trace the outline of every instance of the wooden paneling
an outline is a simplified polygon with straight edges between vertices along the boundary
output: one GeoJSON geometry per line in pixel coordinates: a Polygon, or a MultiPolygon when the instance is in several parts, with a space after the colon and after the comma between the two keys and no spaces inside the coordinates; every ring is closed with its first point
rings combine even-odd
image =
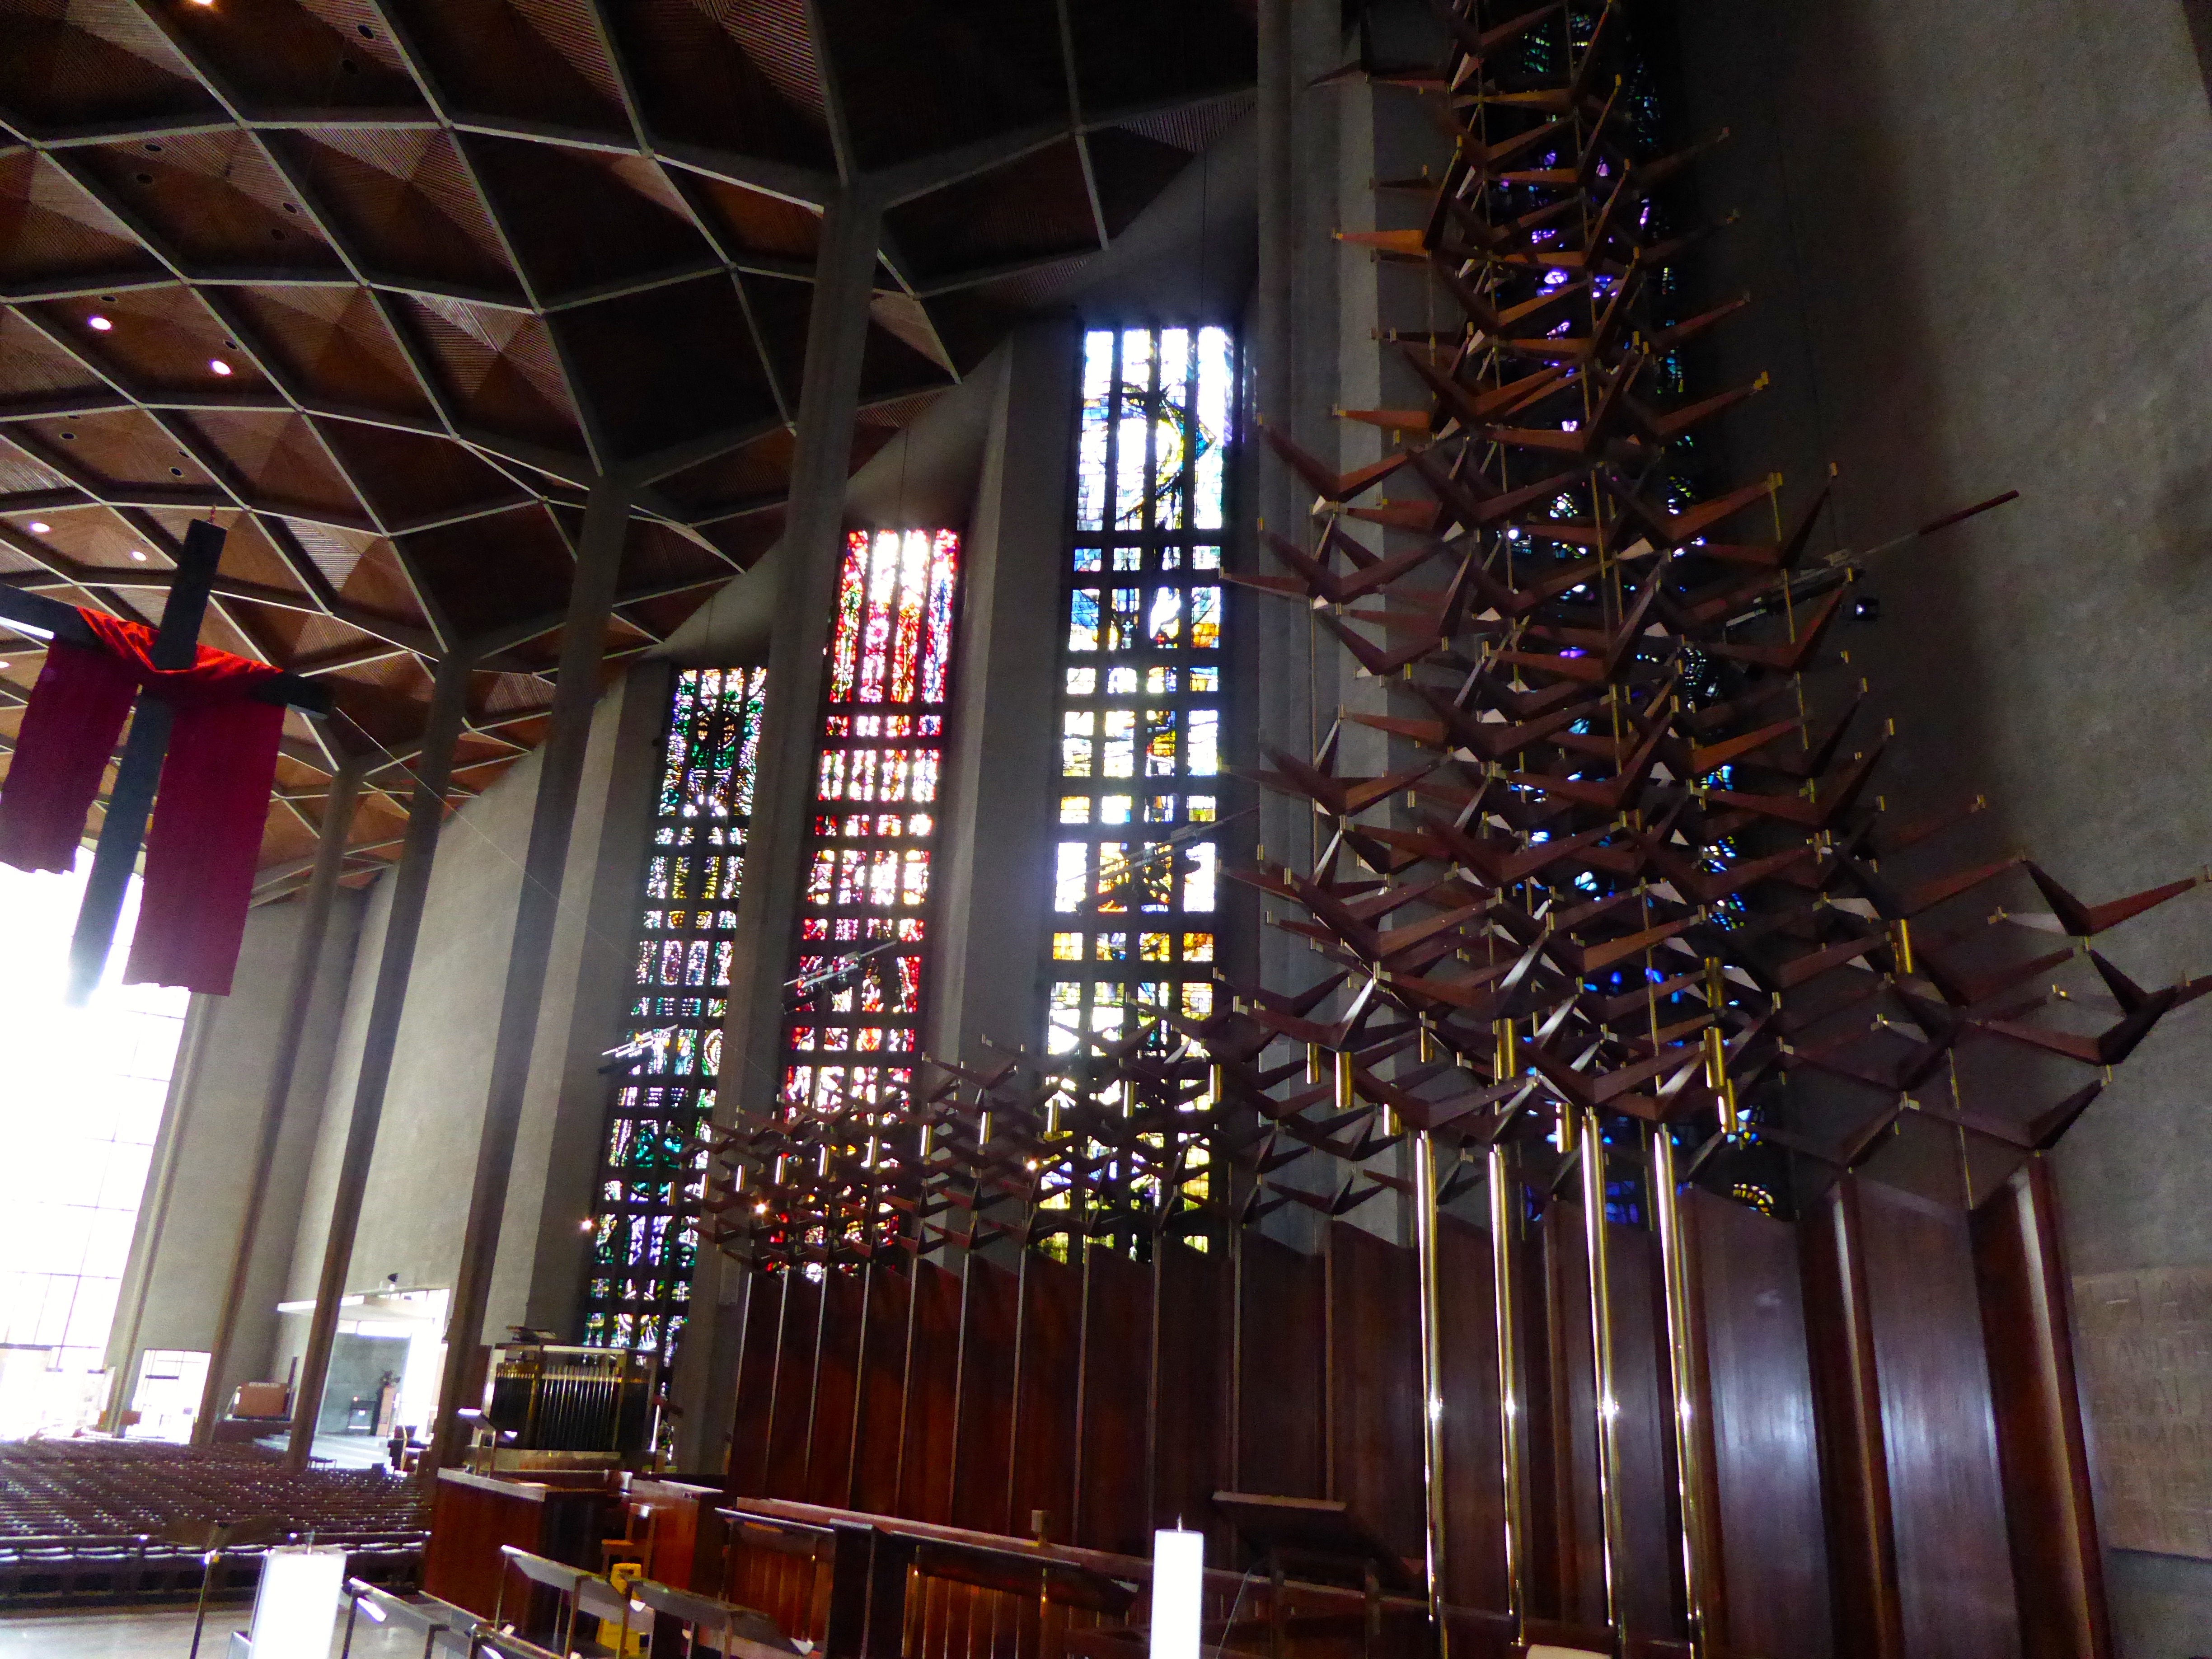
{"type": "Polygon", "coordinates": [[[857,1395],[850,1507],[870,1513],[895,1513],[898,1501],[900,1437],[905,1393],[911,1278],[881,1264],[872,1264],[867,1272],[867,1295],[857,1395]]]}
{"type": "Polygon", "coordinates": [[[954,1524],[993,1532],[1005,1531],[1020,1280],[1009,1270],[971,1255],[966,1268],[960,1345],[957,1421],[952,1472],[951,1518],[954,1524]]]}
{"type": "Polygon", "coordinates": [[[1330,1421],[1337,1497],[1402,1556],[1419,1559],[1425,1553],[1421,1466],[1419,1279],[1414,1252],[1347,1224],[1332,1224],[1328,1246],[1332,1382],[1330,1421]]]}
{"type": "Polygon", "coordinates": [[[961,1277],[933,1263],[917,1263],[911,1279],[911,1326],[902,1404],[898,1496],[891,1511],[936,1524],[948,1522],[951,1516],[963,1291],[961,1277]]]}
{"type": "Polygon", "coordinates": [[[1633,1638],[1679,1638],[1686,1630],[1681,1579],[1680,1516],[1671,1425],[1673,1407],[1658,1239],[1645,1228],[1609,1224],[1607,1244],[1613,1356],[1614,1437],[1619,1455],[1616,1504],[1620,1534],[1613,1540],[1617,1593],[1623,1626],[1633,1638]]]}
{"type": "Polygon", "coordinates": [[[1447,1215],[1438,1218],[1439,1344],[1442,1356],[1443,1462],[1446,1500],[1445,1595],[1459,1606],[1502,1612],[1510,1605],[1504,1541],[1504,1483],[1501,1458],[1494,1291],[1489,1232],[1447,1215]]]}
{"type": "Polygon", "coordinates": [[[1206,1253],[1179,1243],[1162,1243],[1156,1260],[1158,1340],[1152,1524],[1159,1528],[1180,1523],[1213,1534],[1208,1553],[1216,1561],[1227,1559],[1226,1528],[1211,1514],[1210,1495],[1230,1486],[1226,1435],[1231,1327],[1228,1313],[1231,1279],[1228,1261],[1218,1241],[1206,1253]]]}
{"type": "Polygon", "coordinates": [[[1147,1523],[1146,1408],[1149,1388],[1152,1285],[1151,1270],[1102,1245],[1093,1244],[1085,1251],[1085,1297],[1083,1324],[1080,1468],[1075,1508],[1075,1541],[1086,1547],[1143,1554],[1147,1523]]]}
{"type": "Polygon", "coordinates": [[[1796,1229],[1694,1189],[1683,1196],[1683,1218],[1693,1267],[1693,1293],[1709,1393],[1705,1418],[1718,1559],[1709,1592],[1714,1642],[1723,1650],[1800,1659],[1827,1659],[1833,1653],[1819,1461],[1796,1229]]]}
{"type": "MultiPolygon", "coordinates": [[[[508,1546],[577,1566],[598,1567],[599,1540],[617,1499],[593,1479],[569,1482],[513,1480],[444,1469],[434,1485],[431,1531],[423,1564],[423,1587],[429,1593],[489,1619],[501,1607],[502,1546],[508,1546]]],[[[511,1620],[520,1613],[532,1590],[519,1574],[507,1573],[503,1610],[511,1620]]]]}
{"type": "Polygon", "coordinates": [[[1322,1432],[1325,1412],[1324,1364],[1326,1277],[1322,1257],[1304,1255],[1249,1229],[1237,1239],[1237,1489],[1276,1495],[1315,1498],[1324,1496],[1326,1459],[1322,1432]]]}
{"type": "Polygon", "coordinates": [[[727,1478],[732,1492],[750,1493],[763,1491],[769,1442],[768,1431],[776,1376],[778,1338],[783,1315],[786,1285],[783,1276],[750,1275],[738,1365],[734,1384],[727,1478]]]}
{"type": "Polygon", "coordinates": [[[824,1280],[814,1382],[805,1493],[807,1501],[842,1507],[848,1498],[860,1351],[866,1296],[863,1270],[832,1271],[824,1280]]]}
{"type": "Polygon", "coordinates": [[[1904,1652],[1881,1404],[1864,1265],[1863,1228],[1856,1177],[1845,1176],[1814,1201],[1800,1225],[1803,1289],[1821,1468],[1836,1652],[1893,1659],[1904,1652]]]}
{"type": "Polygon", "coordinates": [[[1081,1273],[1033,1250],[1024,1255],[1021,1272],[1021,1329],[1016,1391],[1013,1451],[1005,1531],[1030,1536],[1032,1511],[1046,1511],[1049,1536],[1066,1538],[1072,1519],[1080,1352],[1083,1287],[1081,1273]]]}
{"type": "Polygon", "coordinates": [[[815,1362],[819,1346],[823,1297],[819,1286],[796,1273],[787,1273],[781,1318],[779,1326],[773,1398],[767,1422],[762,1494],[792,1499],[804,1499],[813,1401],[815,1362]]]}
{"type": "Polygon", "coordinates": [[[1955,1659],[2017,1659],[2021,1649],[1986,1358],[1966,1217],[1923,1199],[1871,1182],[1861,1182],[1868,1299],[1875,1341],[1898,1566],[1899,1603],[1906,1653],[1955,1659]]]}
{"type": "Polygon", "coordinates": [[[2027,1161],[1972,1217],[1972,1235],[1992,1387],[2023,1649],[2029,1659],[2107,1659],[2112,1644],[2075,1376],[2065,1277],[2059,1255],[2055,1206],[2047,1165],[2036,1157],[2027,1161]]]}
{"type": "Polygon", "coordinates": [[[1588,1257],[1581,1206],[1553,1200],[1528,1236],[1524,1266],[1522,1352],[1528,1361],[1528,1496],[1533,1544],[1528,1583],[1531,1612],[1569,1624],[1591,1626],[1606,1620],[1603,1526],[1597,1474],[1595,1386],[1588,1257]]]}

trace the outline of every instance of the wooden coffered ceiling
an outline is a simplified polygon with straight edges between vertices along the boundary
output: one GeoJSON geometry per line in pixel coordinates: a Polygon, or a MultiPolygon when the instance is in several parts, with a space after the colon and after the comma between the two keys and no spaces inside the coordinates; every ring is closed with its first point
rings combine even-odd
{"type": "MultiPolygon", "coordinates": [[[[356,878],[396,853],[407,779],[437,657],[462,642],[493,647],[475,682],[455,783],[475,793],[540,738],[587,483],[605,465],[647,478],[630,526],[607,660],[649,648],[774,542],[781,528],[822,202],[864,175],[889,198],[853,464],[857,466],[986,354],[1036,295],[1106,247],[1249,100],[1255,52],[1250,0],[0,0],[0,582],[154,621],[187,521],[211,514],[230,531],[204,639],[331,684],[340,714],[320,726],[293,714],[262,857],[266,895],[305,868],[340,747],[378,760],[350,832],[356,878]]],[[[34,640],[0,631],[0,750],[9,745],[41,659],[34,640]]]]}

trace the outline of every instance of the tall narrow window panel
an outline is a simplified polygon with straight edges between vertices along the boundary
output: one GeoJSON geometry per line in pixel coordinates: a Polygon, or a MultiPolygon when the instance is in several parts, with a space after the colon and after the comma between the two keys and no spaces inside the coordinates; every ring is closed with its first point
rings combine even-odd
{"type": "Polygon", "coordinates": [[[1072,542],[1063,609],[1054,923],[1049,946],[1047,1052],[1078,1054],[1088,1036],[1113,1036],[1149,1008],[1203,1017],[1212,1008],[1218,853],[1205,828],[1219,819],[1224,668],[1223,555],[1236,370],[1234,343],[1224,330],[1169,328],[1091,331],[1085,337],[1072,542]]]}
{"type": "Polygon", "coordinates": [[[602,1152],[585,1313],[586,1344],[671,1352],[680,1332],[698,1245],[697,1220],[704,1190],[706,1156],[690,1148],[714,1109],[736,920],[755,779],[766,670],[744,668],[681,672],[672,700],[626,1026],[614,1056],[617,1079],[602,1152]]]}
{"type": "Polygon", "coordinates": [[[814,811],[789,999],[781,1097],[787,1113],[866,1111],[909,1087],[918,1048],[928,950],[928,914],[960,562],[960,538],[951,531],[853,532],[841,572],[815,775],[814,811]]]}

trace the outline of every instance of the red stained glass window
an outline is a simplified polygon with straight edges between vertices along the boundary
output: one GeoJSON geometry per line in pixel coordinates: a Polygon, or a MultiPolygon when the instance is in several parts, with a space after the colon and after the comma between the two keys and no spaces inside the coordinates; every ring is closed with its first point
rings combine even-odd
{"type": "Polygon", "coordinates": [[[930,892],[960,555],[959,537],[951,531],[854,532],[848,540],[830,644],[811,842],[792,970],[781,1098],[787,1113],[866,1111],[910,1086],[927,975],[930,892]]]}

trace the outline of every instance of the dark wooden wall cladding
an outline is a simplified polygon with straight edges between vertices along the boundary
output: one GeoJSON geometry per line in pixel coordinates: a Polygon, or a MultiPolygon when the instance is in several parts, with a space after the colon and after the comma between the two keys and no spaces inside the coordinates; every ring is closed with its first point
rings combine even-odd
{"type": "Polygon", "coordinates": [[[2055,1198],[2046,1164],[2039,1158],[2026,1163],[1974,1212],[1970,1229],[1979,1287],[2024,1656],[2028,1659],[2095,1659],[2112,1648],[2073,1358],[2065,1275],[2060,1254],[2055,1198]]]}
{"type": "MultiPolygon", "coordinates": [[[[2106,1658],[2110,1654],[2047,1176],[2032,1162],[1970,1215],[1852,1176],[1791,1224],[1693,1191],[1682,1202],[1688,1265],[1689,1459],[1681,1455],[1658,1233],[1607,1223],[1615,1419],[1610,1599],[1626,1652],[1684,1653],[1692,1623],[1683,1546],[1684,1480],[1703,1522],[1698,1565],[1706,1653],[1726,1659],[2106,1658]]],[[[1072,1264],[1036,1251],[949,1268],[928,1262],[754,1278],[733,1402],[731,1498],[803,1503],[1026,1538],[1039,1510],[1055,1544],[1142,1559],[1153,1528],[1182,1522],[1208,1531],[1211,1565],[1249,1565],[1208,1499],[1221,1488],[1342,1500],[1417,1566],[1425,1549],[1418,1255],[1413,1249],[1339,1220],[1310,1255],[1248,1230],[1204,1252],[1172,1243],[1143,1263],[1096,1243],[1072,1264]]],[[[1507,1244],[1521,1440],[1519,1600],[1527,1630],[1570,1646],[1606,1644],[1607,1532],[1583,1212],[1556,1197],[1524,1209],[1507,1244]]],[[[1437,1239],[1444,1508],[1443,1591],[1456,1654],[1501,1653],[1516,1603],[1504,1527],[1516,1478],[1504,1453],[1495,1262],[1489,1228],[1445,1213],[1437,1239]]],[[[949,1589],[916,1613],[933,1646],[957,1648],[983,1603],[949,1589]]],[[[758,1593],[789,1600],[801,1587],[762,1578],[758,1593]]]]}
{"type": "Polygon", "coordinates": [[[1684,1206],[1698,1267],[1697,1311],[1707,1382],[1703,1436],[1715,1512],[1717,1604],[1724,1614],[1713,1633],[1717,1644],[1749,1653],[1824,1659],[1839,1652],[1832,1629],[1819,1449],[1797,1228],[1706,1194],[1691,1194],[1684,1206]]]}
{"type": "Polygon", "coordinates": [[[1906,1652],[1955,1655],[1960,1659],[2011,1659],[2021,1653],[2021,1637],[1978,1290],[1966,1215],[1908,1194],[1867,1182],[1861,1186],[1868,1290],[1897,1548],[1899,1601],[1906,1652]]]}
{"type": "Polygon", "coordinates": [[[1327,1288],[1325,1261],[1249,1231],[1237,1245],[1236,1489],[1321,1498],[1328,1488],[1328,1460],[1322,1429],[1326,1420],[1327,1288]]]}

